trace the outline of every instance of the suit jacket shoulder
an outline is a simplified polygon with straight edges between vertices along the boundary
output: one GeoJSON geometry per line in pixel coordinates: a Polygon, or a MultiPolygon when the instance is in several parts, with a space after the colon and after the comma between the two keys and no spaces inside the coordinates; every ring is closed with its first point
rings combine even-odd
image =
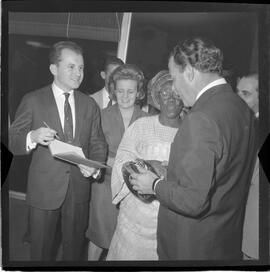
{"type": "Polygon", "coordinates": [[[89,97],[94,99],[97,104],[100,108],[103,108],[103,92],[104,88],[99,91],[95,93],[90,95],[89,97]]]}

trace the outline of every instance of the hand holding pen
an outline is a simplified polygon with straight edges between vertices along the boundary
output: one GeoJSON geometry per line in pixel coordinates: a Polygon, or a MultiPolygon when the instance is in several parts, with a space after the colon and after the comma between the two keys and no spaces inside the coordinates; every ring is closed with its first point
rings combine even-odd
{"type": "Polygon", "coordinates": [[[60,138],[58,134],[55,130],[51,129],[45,121],[43,121],[44,125],[51,130],[53,130],[55,133],[54,137],[58,139],[59,141],[60,139],[60,138]]]}
{"type": "Polygon", "coordinates": [[[49,143],[55,139],[55,138],[60,139],[55,130],[49,127],[46,123],[47,122],[43,122],[46,127],[41,127],[38,129],[31,131],[30,137],[32,141],[33,142],[38,143],[42,145],[49,145],[49,143]]]}

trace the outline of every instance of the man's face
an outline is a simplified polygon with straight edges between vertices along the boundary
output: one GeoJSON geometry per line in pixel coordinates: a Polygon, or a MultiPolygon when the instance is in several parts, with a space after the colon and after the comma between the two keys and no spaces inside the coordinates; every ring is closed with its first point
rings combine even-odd
{"type": "Polygon", "coordinates": [[[244,77],[240,79],[237,84],[237,92],[239,96],[243,99],[252,110],[256,113],[258,112],[258,102],[259,104],[258,95],[258,90],[257,92],[258,86],[258,81],[256,78],[252,77],[244,77]]]}
{"type": "Polygon", "coordinates": [[[170,57],[168,67],[169,67],[169,71],[173,80],[173,87],[180,96],[183,101],[185,106],[188,107],[192,106],[194,104],[195,100],[194,101],[194,96],[191,91],[190,87],[190,83],[187,78],[185,74],[185,70],[180,72],[180,68],[175,62],[173,57],[174,56],[170,57]]]}
{"type": "Polygon", "coordinates": [[[108,66],[105,72],[105,76],[104,81],[105,79],[105,85],[108,91],[108,88],[109,78],[112,73],[119,65],[117,64],[111,64],[109,65],[108,66]]]}
{"type": "Polygon", "coordinates": [[[61,53],[61,57],[59,63],[57,64],[53,64],[50,66],[51,72],[52,72],[54,76],[54,80],[57,86],[61,88],[63,91],[67,92],[71,90],[77,89],[80,85],[83,79],[84,73],[84,63],[82,55],[78,54],[75,52],[69,49],[63,49],[61,53]]]}

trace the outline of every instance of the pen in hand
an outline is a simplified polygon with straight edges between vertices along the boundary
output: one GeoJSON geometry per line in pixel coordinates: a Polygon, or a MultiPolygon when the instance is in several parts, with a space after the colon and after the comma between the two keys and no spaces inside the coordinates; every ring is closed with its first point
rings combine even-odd
{"type": "MultiPolygon", "coordinates": [[[[47,128],[51,129],[45,121],[43,121],[43,123],[47,128]]],[[[57,133],[56,131],[55,136],[59,141],[60,139],[60,138],[57,133]]]]}

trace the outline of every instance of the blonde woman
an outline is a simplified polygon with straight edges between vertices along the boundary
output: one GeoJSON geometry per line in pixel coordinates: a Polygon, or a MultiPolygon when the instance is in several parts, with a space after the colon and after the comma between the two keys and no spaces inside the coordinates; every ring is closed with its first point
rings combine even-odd
{"type": "MultiPolygon", "coordinates": [[[[144,76],[141,70],[134,65],[125,64],[116,68],[111,75],[109,81],[109,90],[112,97],[117,103],[106,108],[101,111],[101,119],[103,132],[108,145],[108,153],[107,164],[113,167],[115,155],[123,135],[125,131],[133,122],[139,118],[148,115],[144,112],[136,104],[137,101],[143,99],[144,95],[143,87],[144,81],[144,76]]],[[[118,212],[118,208],[112,203],[111,196],[111,170],[107,169],[102,182],[96,182],[92,183],[92,187],[90,207],[89,224],[88,229],[86,234],[90,241],[88,251],[88,260],[97,260],[102,257],[109,247],[115,229],[118,212]]]]}

